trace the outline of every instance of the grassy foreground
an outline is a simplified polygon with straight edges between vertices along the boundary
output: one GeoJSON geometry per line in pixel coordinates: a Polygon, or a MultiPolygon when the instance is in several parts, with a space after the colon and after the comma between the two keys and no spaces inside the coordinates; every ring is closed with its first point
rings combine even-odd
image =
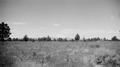
{"type": "Polygon", "coordinates": [[[36,42],[21,42],[17,41],[19,42],[9,42],[1,43],[0,41],[0,67],[120,67],[120,42],[105,41],[89,42],[36,42]]]}

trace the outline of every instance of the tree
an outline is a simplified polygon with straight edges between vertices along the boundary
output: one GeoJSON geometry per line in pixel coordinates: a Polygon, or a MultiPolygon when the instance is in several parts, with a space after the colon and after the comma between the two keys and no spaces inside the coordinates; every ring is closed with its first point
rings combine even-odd
{"type": "Polygon", "coordinates": [[[114,36],[110,39],[113,41],[118,41],[119,39],[115,36],[114,36]]]}
{"type": "Polygon", "coordinates": [[[63,41],[63,38],[57,38],[57,41],[63,41]]]}
{"type": "Polygon", "coordinates": [[[70,39],[69,41],[74,41],[74,39],[70,39]]]}
{"type": "Polygon", "coordinates": [[[104,41],[108,40],[104,37],[103,40],[104,41]]]}
{"type": "Polygon", "coordinates": [[[53,41],[57,41],[56,37],[55,39],[54,37],[53,41]]]}
{"type": "Polygon", "coordinates": [[[51,41],[51,37],[49,36],[47,36],[46,39],[46,41],[51,41]]]}
{"type": "Polygon", "coordinates": [[[7,23],[2,22],[1,24],[0,22],[0,41],[4,41],[8,39],[11,33],[10,34],[10,29],[7,23]]]}
{"type": "Polygon", "coordinates": [[[27,35],[26,34],[23,38],[23,41],[28,41],[29,39],[27,35]]]}
{"type": "Polygon", "coordinates": [[[83,37],[83,41],[86,41],[85,37],[83,37]]]}
{"type": "Polygon", "coordinates": [[[75,38],[76,41],[80,40],[80,38],[79,34],[77,34],[76,33],[75,38]]]}

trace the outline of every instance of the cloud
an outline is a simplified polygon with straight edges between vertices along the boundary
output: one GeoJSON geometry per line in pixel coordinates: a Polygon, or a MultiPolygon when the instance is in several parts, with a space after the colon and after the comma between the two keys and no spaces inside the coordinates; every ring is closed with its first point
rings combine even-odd
{"type": "Polygon", "coordinates": [[[27,23],[24,22],[14,22],[13,25],[23,25],[27,23]]]}
{"type": "Polygon", "coordinates": [[[60,26],[60,24],[53,24],[53,26],[57,26],[56,27],[60,26]]]}

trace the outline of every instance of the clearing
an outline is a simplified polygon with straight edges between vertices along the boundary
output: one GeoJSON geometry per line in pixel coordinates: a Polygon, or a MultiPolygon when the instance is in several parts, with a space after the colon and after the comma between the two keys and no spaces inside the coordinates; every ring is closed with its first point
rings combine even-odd
{"type": "Polygon", "coordinates": [[[114,41],[105,41],[87,42],[56,42],[37,42],[39,41],[31,42],[23,42],[18,41],[14,42],[14,41],[12,42],[8,42],[0,43],[0,57],[1,59],[0,63],[0,67],[120,67],[120,42],[118,41],[112,42],[114,41]],[[113,58],[111,62],[109,62],[109,58],[113,58]],[[114,61],[114,65],[113,63],[113,59],[116,58],[116,57],[118,58],[114,61]],[[102,59],[98,59],[98,57],[102,57],[102,59]],[[118,65],[115,65],[116,64],[118,65]]]}

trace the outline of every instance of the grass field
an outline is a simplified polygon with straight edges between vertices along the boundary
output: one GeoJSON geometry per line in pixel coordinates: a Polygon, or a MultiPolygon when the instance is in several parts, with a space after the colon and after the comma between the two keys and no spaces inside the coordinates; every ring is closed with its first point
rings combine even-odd
{"type": "Polygon", "coordinates": [[[15,42],[8,42],[0,43],[0,59],[1,57],[0,65],[1,65],[0,67],[120,67],[119,63],[120,63],[120,42],[118,41],[115,42],[111,41],[105,41],[87,42],[36,42],[38,41],[32,42],[21,42],[17,41],[15,42]],[[108,55],[111,57],[113,57],[113,56],[118,59],[119,59],[118,61],[114,61],[119,65],[115,66],[114,66],[105,61],[107,63],[105,64],[102,62],[101,64],[99,59],[96,62],[96,58],[102,56],[107,56],[107,58],[109,58],[108,55]]]}

